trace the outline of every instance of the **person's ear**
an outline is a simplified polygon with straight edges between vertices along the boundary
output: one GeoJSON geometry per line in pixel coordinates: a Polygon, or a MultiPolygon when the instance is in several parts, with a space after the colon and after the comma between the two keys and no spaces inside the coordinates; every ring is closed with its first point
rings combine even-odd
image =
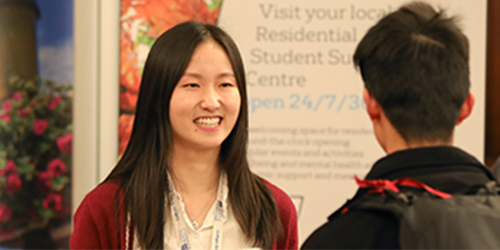
{"type": "Polygon", "coordinates": [[[471,114],[473,108],[475,103],[475,98],[473,94],[469,91],[468,95],[463,104],[462,105],[457,123],[456,125],[458,125],[471,114]]]}
{"type": "Polygon", "coordinates": [[[379,104],[374,97],[370,94],[366,88],[365,87],[363,94],[363,96],[366,107],[367,112],[369,116],[373,123],[374,122],[380,120],[381,116],[382,110],[379,104]]]}

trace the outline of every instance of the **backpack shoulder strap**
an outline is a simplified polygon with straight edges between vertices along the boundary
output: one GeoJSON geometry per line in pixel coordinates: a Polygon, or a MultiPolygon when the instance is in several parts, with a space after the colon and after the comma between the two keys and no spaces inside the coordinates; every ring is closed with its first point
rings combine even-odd
{"type": "Polygon", "coordinates": [[[404,210],[414,202],[420,195],[429,196],[434,196],[445,199],[450,198],[451,195],[432,188],[423,183],[411,178],[403,178],[392,180],[383,179],[367,180],[361,180],[355,176],[356,181],[360,188],[369,190],[367,192],[346,203],[341,210],[341,213],[344,213],[351,209],[366,209],[389,212],[395,215],[396,217],[401,218],[404,210]]]}

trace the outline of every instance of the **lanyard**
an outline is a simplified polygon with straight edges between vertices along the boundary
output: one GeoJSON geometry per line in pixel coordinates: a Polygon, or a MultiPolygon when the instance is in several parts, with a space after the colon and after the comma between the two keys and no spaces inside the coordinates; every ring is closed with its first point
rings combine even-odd
{"type": "MultiPolygon", "coordinates": [[[[181,225],[181,218],[180,213],[179,202],[174,194],[172,184],[173,182],[171,178],[170,174],[168,174],[168,184],[170,201],[170,205],[172,217],[174,221],[175,227],[176,232],[177,230],[177,235],[181,243],[181,250],[188,250],[192,249],[189,239],[187,229],[185,226],[181,225]]],[[[212,237],[212,241],[211,250],[217,250],[221,249],[222,237],[223,236],[222,229],[222,216],[224,211],[223,200],[224,196],[223,187],[224,183],[223,182],[225,176],[220,175],[219,182],[218,193],[216,203],[214,220],[212,237]]]]}

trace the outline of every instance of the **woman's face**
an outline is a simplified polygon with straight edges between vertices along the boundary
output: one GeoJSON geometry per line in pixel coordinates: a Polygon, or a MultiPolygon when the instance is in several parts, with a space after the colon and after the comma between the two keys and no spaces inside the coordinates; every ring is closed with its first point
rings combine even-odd
{"type": "Polygon", "coordinates": [[[198,149],[208,149],[219,148],[232,130],[238,118],[241,102],[240,94],[230,61],[223,48],[214,41],[210,39],[201,43],[196,49],[183,75],[173,91],[170,102],[170,119],[173,131],[173,142],[176,147],[186,147],[198,149]]]}

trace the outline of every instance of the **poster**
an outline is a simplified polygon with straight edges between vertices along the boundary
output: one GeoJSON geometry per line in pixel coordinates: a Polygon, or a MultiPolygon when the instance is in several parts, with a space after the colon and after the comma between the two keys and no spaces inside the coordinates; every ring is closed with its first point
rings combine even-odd
{"type": "Polygon", "coordinates": [[[68,241],[70,235],[71,215],[72,122],[73,42],[73,1],[39,0],[24,1],[0,1],[0,199],[0,248],[15,248],[44,249],[69,248],[68,241]]]}
{"type": "MultiPolygon", "coordinates": [[[[386,14],[395,10],[406,1],[396,0],[373,1],[367,0],[334,1],[328,0],[301,1],[297,0],[266,0],[252,1],[224,0],[218,22],[237,42],[245,62],[249,97],[250,131],[249,162],[252,170],[284,189],[292,198],[299,212],[299,236],[301,244],[312,231],[327,221],[327,217],[353,195],[357,187],[353,177],[363,178],[377,159],[385,155],[375,139],[362,97],[363,85],[360,74],[355,70],[352,59],[356,46],[370,27],[386,14]]],[[[486,1],[446,0],[433,0],[428,3],[448,10],[450,15],[461,15],[464,30],[470,41],[472,90],[477,98],[473,114],[456,130],[455,143],[480,159],[483,158],[485,62],[486,1]]]]}

